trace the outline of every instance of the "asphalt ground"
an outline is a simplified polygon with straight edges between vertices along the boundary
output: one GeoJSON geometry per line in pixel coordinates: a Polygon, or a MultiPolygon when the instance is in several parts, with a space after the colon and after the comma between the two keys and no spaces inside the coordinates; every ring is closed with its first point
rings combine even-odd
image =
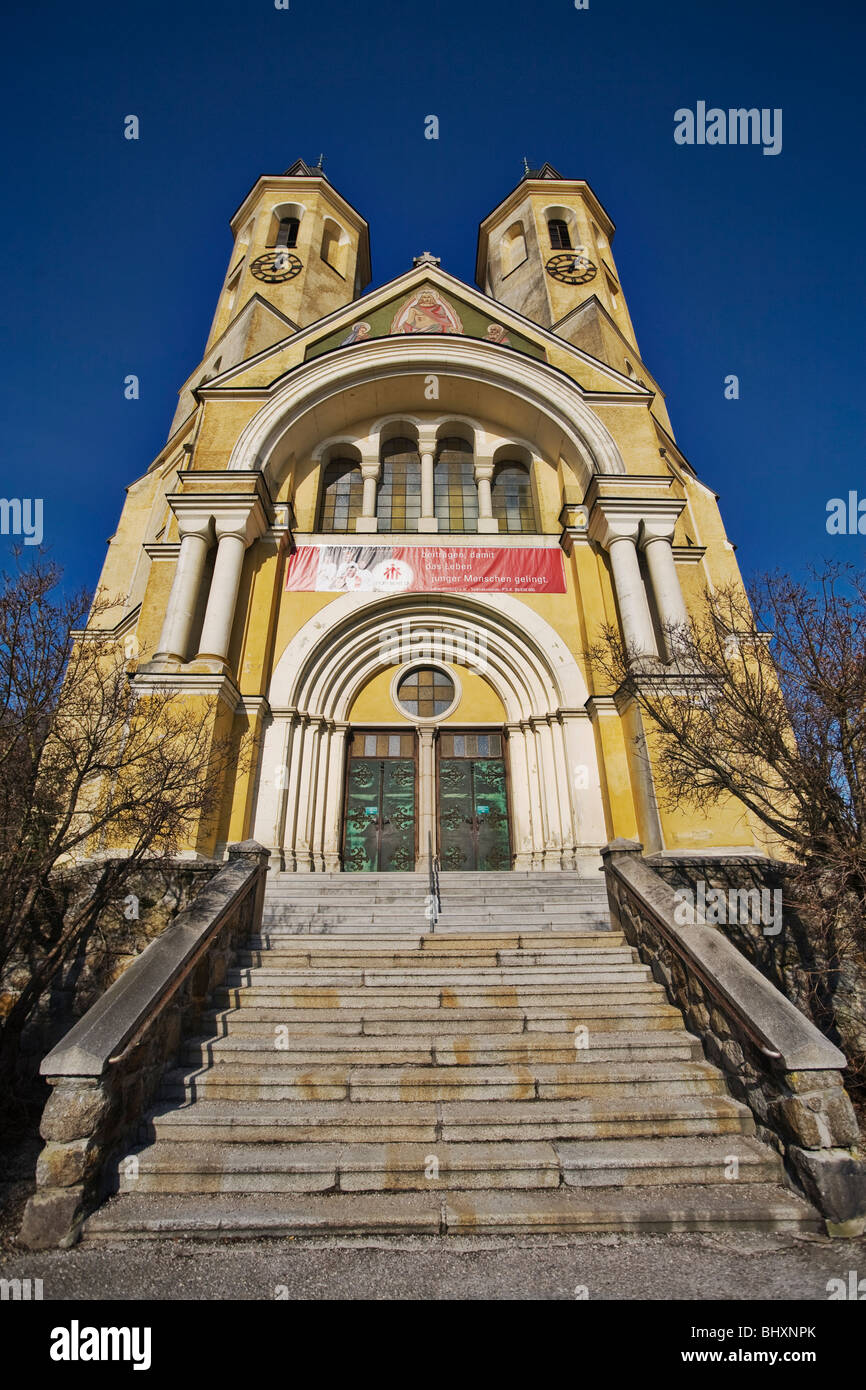
{"type": "Polygon", "coordinates": [[[866,1299],[866,1238],[845,1240],[819,1236],[739,1232],[697,1234],[546,1236],[498,1238],[422,1237],[361,1240],[303,1238],[250,1242],[163,1240],[116,1244],[85,1244],[68,1250],[33,1252],[7,1245],[0,1258],[0,1279],[41,1279],[43,1300],[448,1300],[621,1300],[830,1301],[829,1281],[842,1279],[849,1287],[852,1270],[864,1279],[862,1297],[866,1299]]]}

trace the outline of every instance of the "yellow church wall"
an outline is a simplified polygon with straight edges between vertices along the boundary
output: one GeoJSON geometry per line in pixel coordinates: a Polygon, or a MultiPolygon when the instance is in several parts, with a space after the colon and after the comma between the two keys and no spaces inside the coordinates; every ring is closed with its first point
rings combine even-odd
{"type": "Polygon", "coordinates": [[[250,547],[246,555],[237,602],[236,617],[229,654],[230,665],[238,672],[238,685],[242,695],[255,695],[266,691],[279,609],[280,589],[284,568],[278,545],[273,540],[261,540],[250,547]]]}
{"type": "MultiPolygon", "coordinates": [[[[461,697],[457,708],[447,719],[439,721],[440,725],[475,723],[504,723],[506,718],[505,710],[500,698],[488,681],[470,668],[455,662],[443,662],[446,667],[456,673],[461,689],[461,697]]],[[[391,686],[400,662],[378,672],[363,688],[356,697],[350,709],[349,720],[352,724],[397,722],[406,722],[409,728],[411,722],[403,720],[391,697],[391,686]]]]}
{"type": "Polygon", "coordinates": [[[251,709],[240,708],[236,713],[229,734],[236,770],[224,797],[216,832],[216,843],[233,843],[249,838],[254,820],[254,812],[258,757],[264,726],[264,706],[251,709]]]}
{"type": "Polygon", "coordinates": [[[649,411],[645,405],[632,404],[625,406],[593,401],[592,409],[604,426],[609,430],[619,449],[628,474],[658,476],[671,471],[659,454],[658,437],[655,425],[649,411]]]}
{"type": "Polygon", "coordinates": [[[175,569],[173,561],[151,561],[144,595],[136,627],[140,663],[149,660],[157,650],[175,569]]]}
{"type": "MultiPolygon", "coordinates": [[[[192,463],[193,471],[205,471],[226,469],[237,438],[262,405],[262,400],[206,400],[202,406],[192,463]]],[[[231,473],[225,480],[230,487],[231,473]]]]}
{"type": "MultiPolygon", "coordinates": [[[[296,464],[291,482],[292,503],[299,532],[315,532],[317,521],[316,514],[318,503],[320,469],[308,459],[296,464]]],[[[344,537],[334,537],[350,541],[353,537],[349,534],[344,537]]]]}
{"type": "Polygon", "coordinates": [[[278,664],[289,643],[306,622],[333,602],[338,595],[327,593],[305,592],[295,592],[287,593],[281,590],[277,598],[277,617],[273,651],[273,668],[278,664]]]}
{"type": "Polygon", "coordinates": [[[617,389],[615,379],[600,367],[595,367],[591,362],[575,359],[574,354],[564,347],[560,349],[545,342],[547,359],[550,365],[560,370],[588,392],[606,392],[617,389]]]}
{"type": "MultiPolygon", "coordinates": [[[[665,848],[673,850],[704,850],[708,848],[753,847],[754,838],[745,807],[733,798],[724,794],[715,797],[711,807],[701,811],[688,801],[672,806],[662,791],[657,794],[658,808],[665,848]]],[[[644,720],[644,735],[652,766],[658,768],[660,764],[659,736],[649,721],[644,720]]]]}
{"type": "Polygon", "coordinates": [[[141,539],[146,534],[155,496],[159,487],[159,478],[146,475],[129,487],[116,530],[109,543],[98,587],[102,601],[110,603],[111,607],[98,614],[95,621],[97,627],[110,628],[120,619],[132,584],[134,573],[141,551],[141,539]]]}
{"type": "Polygon", "coordinates": [[[637,835],[637,820],[623,724],[615,709],[598,711],[593,721],[593,728],[608,838],[636,839],[637,835]]]}

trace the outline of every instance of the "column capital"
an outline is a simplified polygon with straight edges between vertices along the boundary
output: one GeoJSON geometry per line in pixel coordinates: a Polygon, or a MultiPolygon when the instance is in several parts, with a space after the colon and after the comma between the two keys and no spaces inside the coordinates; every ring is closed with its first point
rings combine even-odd
{"type": "Polygon", "coordinates": [[[663,501],[659,499],[647,510],[642,520],[639,544],[642,549],[655,540],[662,540],[672,542],[677,521],[686,504],[684,500],[671,499],[663,501]]]}
{"type": "Polygon", "coordinates": [[[641,504],[627,499],[597,499],[593,506],[589,517],[588,536],[607,550],[617,540],[630,540],[636,545],[640,532],[642,517],[641,504]]]}
{"type": "Polygon", "coordinates": [[[213,500],[214,531],[218,542],[227,536],[234,536],[243,541],[245,549],[268,529],[268,519],[260,499],[256,497],[235,497],[213,500]]]}
{"type": "Polygon", "coordinates": [[[419,429],[418,436],[418,448],[419,454],[435,454],[438,442],[435,427],[419,429]]]}
{"type": "Polygon", "coordinates": [[[185,497],[181,494],[170,494],[167,499],[170,508],[175,518],[181,539],[188,535],[201,537],[209,543],[213,541],[214,535],[212,510],[208,503],[199,498],[185,497]]]}

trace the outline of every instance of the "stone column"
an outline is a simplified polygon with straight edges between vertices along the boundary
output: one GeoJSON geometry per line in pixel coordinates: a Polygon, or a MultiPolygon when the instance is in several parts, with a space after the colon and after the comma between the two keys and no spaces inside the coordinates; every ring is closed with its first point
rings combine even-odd
{"type": "Polygon", "coordinates": [[[544,859],[548,830],[538,744],[533,720],[521,720],[520,726],[525,754],[524,773],[530,820],[530,848],[529,861],[524,867],[532,869],[544,869],[544,859]]]}
{"type": "Polygon", "coordinates": [[[330,742],[323,843],[324,871],[337,872],[341,867],[341,845],[346,753],[349,724],[342,722],[337,722],[332,725],[330,742]]]}
{"type": "Polygon", "coordinates": [[[381,471],[381,466],[378,449],[378,441],[373,448],[362,450],[361,470],[363,485],[362,514],[355,519],[355,532],[376,532],[378,528],[377,507],[377,492],[381,471]]]}
{"type": "Polygon", "coordinates": [[[609,552],[623,637],[630,659],[639,663],[646,659],[657,660],[658,654],[648,600],[638,560],[637,541],[642,518],[638,505],[623,507],[599,500],[595,505],[590,520],[589,535],[609,552]]]}
{"type": "Polygon", "coordinates": [[[524,870],[532,867],[533,829],[528,779],[525,729],[518,723],[506,725],[511,801],[511,827],[514,856],[513,869],[524,870]]]}
{"type": "Polygon", "coordinates": [[[432,837],[433,851],[435,855],[438,851],[436,804],[435,751],[435,730],[431,728],[418,727],[419,747],[419,784],[418,788],[419,862],[415,868],[427,869],[428,836],[432,837]]]}
{"type": "Polygon", "coordinates": [[[245,551],[252,540],[264,530],[265,522],[259,506],[233,506],[215,517],[215,532],[218,542],[218,547],[196,661],[211,664],[219,671],[225,668],[231,635],[245,551]]]}
{"type": "Polygon", "coordinates": [[[205,562],[214,534],[213,519],[209,513],[180,513],[176,516],[181,537],[180,549],[159,643],[153,662],[181,663],[187,660],[192,627],[198,603],[205,562]]]}
{"type": "Polygon", "coordinates": [[[290,729],[287,741],[284,779],[286,788],[281,821],[280,842],[287,871],[298,871],[297,840],[300,815],[300,778],[302,754],[307,722],[306,716],[293,709],[290,713],[290,729]]]}
{"type": "Polygon", "coordinates": [[[434,458],[436,446],[435,438],[422,435],[419,439],[419,448],[421,463],[421,513],[418,525],[419,532],[438,532],[438,520],[435,514],[434,479],[434,458]]]}
{"type": "Polygon", "coordinates": [[[494,468],[493,462],[488,459],[479,459],[475,461],[474,473],[478,494],[478,512],[477,529],[478,533],[492,534],[499,532],[499,521],[493,516],[492,503],[492,480],[494,468]]]}
{"type": "Polygon", "coordinates": [[[535,740],[538,769],[538,783],[543,833],[543,852],[541,864],[544,869],[561,869],[563,838],[551,725],[548,716],[533,716],[530,721],[535,740]]]}
{"type": "Polygon", "coordinates": [[[675,510],[669,518],[658,514],[644,519],[641,530],[641,546],[645,555],[658,618],[661,626],[667,659],[673,660],[677,629],[688,628],[689,621],[672,549],[672,538],[677,513],[675,510]]]}
{"type": "Polygon", "coordinates": [[[560,728],[564,749],[563,766],[567,769],[574,827],[576,857],[578,861],[583,857],[579,852],[583,849],[596,852],[608,838],[602,796],[595,739],[589,715],[585,710],[577,711],[560,710],[556,718],[560,728]]]}

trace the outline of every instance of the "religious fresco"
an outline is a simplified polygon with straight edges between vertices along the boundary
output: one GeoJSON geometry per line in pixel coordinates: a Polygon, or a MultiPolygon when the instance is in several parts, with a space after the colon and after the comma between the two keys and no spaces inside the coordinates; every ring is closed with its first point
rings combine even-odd
{"type": "Polygon", "coordinates": [[[413,334],[456,334],[515,349],[542,360],[546,355],[537,344],[513,331],[468,303],[456,300],[429,284],[423,284],[409,295],[389,301],[348,327],[344,325],[338,330],[310,345],[304,355],[307,361],[324,353],[380,337],[413,334]]]}
{"type": "Polygon", "coordinates": [[[395,316],[391,325],[391,334],[406,333],[421,333],[426,332],[463,334],[463,326],[461,320],[451,304],[435,290],[428,286],[424,286],[403,305],[395,316]]]}

